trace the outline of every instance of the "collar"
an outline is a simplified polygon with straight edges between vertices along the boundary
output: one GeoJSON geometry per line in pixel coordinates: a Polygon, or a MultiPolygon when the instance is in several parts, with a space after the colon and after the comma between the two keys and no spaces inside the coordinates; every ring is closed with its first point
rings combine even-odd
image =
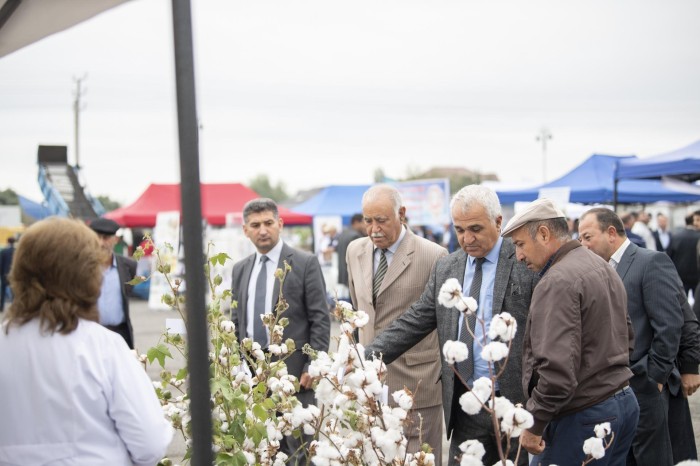
{"type": "Polygon", "coordinates": [[[625,240],[616,251],[612,255],[608,261],[613,260],[618,264],[619,264],[626,250],[631,243],[631,242],[627,237],[625,240]]]}
{"type": "MultiPolygon", "coordinates": [[[[402,227],[400,235],[398,239],[391,246],[387,248],[387,251],[393,255],[399,247],[406,234],[406,226],[402,224],[402,227]]],[[[375,246],[374,247],[373,252],[375,252],[375,254],[378,249],[380,249],[375,246]]]]}
{"type": "MultiPolygon", "coordinates": [[[[265,254],[273,265],[276,267],[279,263],[283,246],[284,242],[280,239],[276,245],[267,253],[265,254]]],[[[255,264],[259,263],[260,258],[263,254],[257,251],[256,250],[255,260],[255,264]]]]}
{"type": "Polygon", "coordinates": [[[544,276],[549,269],[557,262],[563,258],[566,254],[575,249],[582,246],[580,242],[576,240],[569,240],[559,248],[549,259],[543,268],[538,274],[540,278],[544,276]]]}

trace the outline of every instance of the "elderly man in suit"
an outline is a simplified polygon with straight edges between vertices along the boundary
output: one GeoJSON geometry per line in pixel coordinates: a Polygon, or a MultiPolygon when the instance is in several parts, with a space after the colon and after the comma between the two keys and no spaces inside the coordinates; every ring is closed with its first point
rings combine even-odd
{"type": "MultiPolygon", "coordinates": [[[[436,261],[447,254],[446,250],[437,244],[415,235],[402,222],[406,212],[400,193],[395,187],[387,185],[375,185],[365,192],[362,201],[362,211],[367,237],[350,243],[347,252],[347,266],[350,295],[354,306],[368,313],[370,322],[359,331],[360,342],[365,345],[369,344],[379,332],[386,328],[420,297],[436,261]]],[[[415,395],[412,416],[412,426],[405,432],[409,442],[407,448],[412,453],[419,451],[421,442],[429,444],[433,449],[437,465],[441,465],[443,428],[441,390],[439,382],[440,370],[439,351],[437,333],[433,332],[387,367],[387,384],[391,393],[406,387],[413,391],[415,395]]]]}
{"type": "MultiPolygon", "coordinates": [[[[475,296],[478,292],[479,314],[488,325],[493,315],[507,311],[517,320],[519,329],[524,328],[536,276],[516,261],[514,247],[510,240],[499,238],[502,217],[500,204],[496,192],[484,186],[470,185],[461,189],[451,200],[451,216],[461,249],[437,261],[422,295],[406,312],[375,339],[366,349],[366,355],[382,355],[385,362],[391,363],[436,329],[441,349],[447,340],[457,340],[462,335],[468,335],[462,313],[453,308],[446,308],[437,302],[440,288],[448,278],[456,278],[462,286],[465,294],[475,296]]],[[[499,459],[497,442],[501,439],[494,432],[490,417],[483,412],[472,417],[462,411],[458,400],[466,389],[440,354],[434,355],[441,360],[442,401],[448,435],[451,439],[449,465],[459,465],[460,444],[469,439],[479,440],[486,448],[483,464],[494,464],[499,459]]],[[[521,383],[521,365],[522,332],[518,331],[514,339],[508,363],[496,387],[500,395],[516,403],[525,401],[521,383]]],[[[475,327],[476,341],[469,342],[473,365],[465,364],[464,375],[470,384],[479,377],[488,375],[486,363],[480,357],[479,341],[488,342],[487,331],[483,332],[479,325],[475,327]]],[[[508,456],[513,460],[517,449],[517,441],[508,456]]],[[[519,464],[526,464],[526,455],[521,455],[519,464]]]]}
{"type": "Polygon", "coordinates": [[[130,348],[134,348],[133,330],[129,312],[129,298],[133,292],[133,286],[128,284],[135,276],[137,264],[133,259],[114,253],[114,247],[118,241],[116,234],[120,227],[118,223],[110,219],[97,218],[88,225],[99,236],[103,248],[108,254],[105,266],[101,292],[98,302],[98,309],[100,317],[100,324],[122,336],[130,348]]]}
{"type": "MultiPolygon", "coordinates": [[[[279,216],[277,205],[270,199],[260,198],[249,201],[243,208],[244,232],[255,246],[257,252],[233,265],[232,286],[233,297],[239,304],[232,316],[239,340],[250,337],[265,349],[269,343],[269,335],[261,320],[263,314],[274,312],[280,293],[280,282],[274,278],[275,269],[284,269],[285,261],[291,268],[285,279],[283,293],[289,307],[282,315],[290,320],[284,331],[284,337],[294,339],[297,350],[285,361],[289,372],[300,380],[300,390],[296,396],[305,406],[315,403],[312,388],[312,381],[308,373],[309,359],[301,350],[307,342],[314,350],[328,351],[330,336],[330,322],[329,311],[325,296],[325,284],[318,259],[311,254],[290,247],[280,239],[283,221],[279,216]]],[[[301,447],[301,440],[286,435],[281,442],[281,448],[293,461],[300,462],[303,455],[292,456],[301,447]]],[[[305,436],[303,441],[308,441],[309,437],[305,436]]]]}
{"type": "Polygon", "coordinates": [[[642,465],[674,465],[671,439],[669,433],[669,389],[677,395],[681,384],[681,377],[675,364],[678,354],[682,328],[684,324],[684,307],[689,307],[679,278],[672,261],[666,254],[638,247],[627,240],[621,220],[614,212],[606,208],[593,208],[583,214],[579,227],[581,243],[607,261],[615,268],[625,287],[627,295],[627,308],[634,330],[634,349],[630,358],[631,366],[634,376],[630,382],[640,405],[640,417],[631,452],[634,460],[627,463],[642,465]]]}

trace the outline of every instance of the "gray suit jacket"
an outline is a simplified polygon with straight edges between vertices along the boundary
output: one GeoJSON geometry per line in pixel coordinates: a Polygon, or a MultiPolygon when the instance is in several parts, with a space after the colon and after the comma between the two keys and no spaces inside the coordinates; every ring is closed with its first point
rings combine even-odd
{"type": "Polygon", "coordinates": [[[630,360],[632,370],[636,376],[647,377],[657,383],[665,384],[670,381],[680,380],[674,363],[678,353],[681,331],[684,321],[680,290],[681,284],[672,261],[665,253],[648,250],[631,243],[625,251],[616,269],[626,288],[628,313],[634,329],[634,347],[630,360]]]}
{"type": "MultiPolygon", "coordinates": [[[[457,341],[458,333],[459,312],[455,309],[448,309],[440,305],[437,300],[440,289],[447,279],[456,278],[462,285],[467,262],[467,254],[461,249],[438,260],[429,280],[419,300],[366,348],[366,355],[373,353],[382,354],[385,362],[390,363],[421,340],[433,330],[437,329],[440,349],[449,340],[457,341]]],[[[515,403],[524,402],[526,398],[522,390],[521,361],[523,336],[532,293],[537,280],[537,275],[530,271],[522,264],[517,262],[514,246],[509,238],[504,238],[499,256],[493,293],[493,315],[505,311],[511,313],[518,323],[518,329],[513,342],[506,370],[499,380],[501,394],[515,403]]],[[[449,437],[453,428],[451,420],[455,379],[453,370],[440,354],[443,407],[449,437]]]]}
{"type": "MultiPolygon", "coordinates": [[[[294,339],[297,350],[285,361],[289,373],[298,377],[308,370],[309,358],[302,353],[302,347],[307,343],[316,350],[328,351],[330,336],[330,316],[325,291],[325,284],[319,263],[316,257],[306,252],[299,251],[284,243],[277,268],[284,268],[285,259],[291,267],[291,271],[287,274],[284,284],[283,295],[289,307],[281,316],[289,318],[289,324],[284,331],[284,338],[294,339]]],[[[246,337],[248,288],[255,258],[254,254],[235,264],[232,273],[232,287],[233,299],[237,301],[237,307],[232,314],[232,319],[235,325],[239,341],[246,337]]],[[[280,288],[279,281],[276,279],[273,294],[273,312],[278,300],[280,288]]]]}

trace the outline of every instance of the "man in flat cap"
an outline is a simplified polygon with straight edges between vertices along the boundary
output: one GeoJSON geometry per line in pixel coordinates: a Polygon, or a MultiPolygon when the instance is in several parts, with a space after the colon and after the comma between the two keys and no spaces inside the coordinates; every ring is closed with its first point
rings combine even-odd
{"type": "Polygon", "coordinates": [[[98,308],[101,325],[121,335],[132,350],[134,346],[132,326],[129,315],[129,302],[128,298],[132,293],[133,286],[126,284],[135,277],[137,264],[134,260],[121,255],[114,254],[113,249],[118,240],[116,234],[120,227],[115,221],[104,218],[98,218],[90,223],[90,228],[98,234],[104,249],[108,254],[108,259],[105,265],[103,282],[100,296],[98,300],[98,308]]]}
{"type": "Polygon", "coordinates": [[[629,383],[632,373],[629,367],[629,357],[633,344],[633,331],[627,312],[627,300],[624,286],[616,271],[597,255],[570,238],[565,215],[549,199],[539,199],[511,219],[501,236],[511,237],[516,249],[516,257],[541,277],[533,293],[524,336],[522,372],[524,389],[529,396],[525,407],[533,415],[534,425],[521,434],[521,444],[529,452],[537,456],[532,464],[580,464],[587,458],[582,447],[587,438],[595,437],[594,426],[608,421],[615,438],[605,454],[605,464],[624,464],[637,427],[639,407],[629,383]]]}

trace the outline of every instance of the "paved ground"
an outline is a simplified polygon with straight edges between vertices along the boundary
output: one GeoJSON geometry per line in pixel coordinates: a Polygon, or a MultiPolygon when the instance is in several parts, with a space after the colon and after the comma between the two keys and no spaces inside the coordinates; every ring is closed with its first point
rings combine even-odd
{"type": "MultiPolygon", "coordinates": [[[[131,311],[132,321],[135,333],[135,344],[140,353],[144,353],[152,346],[157,344],[165,327],[165,319],[179,317],[175,311],[156,311],[149,309],[145,301],[137,300],[131,300],[131,311]]],[[[696,393],[690,400],[691,409],[697,445],[700,438],[700,396],[696,393]]],[[[180,461],[184,453],[184,440],[180,437],[176,437],[168,450],[169,457],[175,461],[180,461]]],[[[170,361],[165,368],[172,369],[184,367],[184,360],[170,361]]],[[[149,375],[155,380],[159,379],[160,368],[156,365],[149,368],[149,375]]],[[[446,460],[449,449],[449,445],[445,439],[443,449],[444,465],[446,460]]],[[[333,328],[337,333],[337,325],[333,328]]]]}

